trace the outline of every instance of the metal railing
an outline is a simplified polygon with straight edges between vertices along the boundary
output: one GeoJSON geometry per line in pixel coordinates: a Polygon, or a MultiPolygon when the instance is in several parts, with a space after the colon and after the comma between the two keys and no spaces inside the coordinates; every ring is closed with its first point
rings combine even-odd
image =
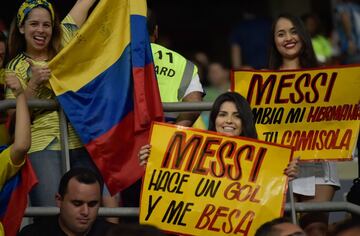
{"type": "MultiPolygon", "coordinates": [[[[360,206],[347,202],[326,202],[316,203],[295,203],[294,209],[298,212],[306,212],[323,211],[336,212],[343,211],[360,214],[360,206]]],[[[181,103],[163,103],[164,111],[169,112],[194,111],[206,111],[211,109],[212,103],[208,102],[183,102],[181,103]]],[[[70,168],[69,161],[69,155],[67,141],[67,121],[64,112],[60,108],[60,128],[62,147],[63,170],[64,172],[70,168]]],[[[101,207],[99,211],[99,215],[112,217],[116,216],[121,217],[127,217],[138,216],[139,212],[139,208],[127,207],[109,208],[105,207],[101,207]]],[[[51,215],[55,215],[59,213],[59,209],[56,207],[29,207],[26,209],[25,216],[28,217],[51,215]]],[[[59,105],[57,101],[53,100],[45,100],[33,99],[28,101],[29,109],[38,108],[53,110],[59,109],[59,105]]],[[[10,100],[6,100],[0,101],[0,112],[15,108],[17,103],[12,99],[10,100]]],[[[289,202],[285,207],[285,211],[290,212],[292,208],[289,202]]]]}
{"type": "MultiPolygon", "coordinates": [[[[295,208],[296,212],[319,212],[323,211],[330,212],[342,212],[344,211],[353,213],[360,214],[360,206],[347,202],[322,202],[320,203],[295,203],[295,208]]],[[[139,213],[139,209],[134,207],[125,207],[113,208],[101,207],[99,211],[99,216],[107,216],[111,217],[115,216],[120,217],[125,217],[138,216],[139,213]]],[[[30,217],[48,215],[57,215],[59,212],[59,208],[55,207],[27,207],[25,214],[26,217],[30,217]]],[[[288,202],[285,207],[285,211],[289,212],[292,210],[290,205],[288,202]]]]}

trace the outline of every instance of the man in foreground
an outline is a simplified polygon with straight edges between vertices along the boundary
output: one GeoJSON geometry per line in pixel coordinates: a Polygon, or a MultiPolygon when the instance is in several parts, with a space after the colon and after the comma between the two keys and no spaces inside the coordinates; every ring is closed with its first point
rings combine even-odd
{"type": "Polygon", "coordinates": [[[54,235],[52,236],[65,235],[69,236],[76,235],[85,235],[89,236],[96,235],[103,235],[113,224],[101,219],[97,218],[102,196],[103,183],[100,177],[88,169],[82,168],[74,168],[64,174],[61,180],[56,198],[57,205],[60,209],[60,214],[55,217],[50,217],[45,220],[40,220],[23,228],[19,234],[20,236],[37,235],[54,235]]]}

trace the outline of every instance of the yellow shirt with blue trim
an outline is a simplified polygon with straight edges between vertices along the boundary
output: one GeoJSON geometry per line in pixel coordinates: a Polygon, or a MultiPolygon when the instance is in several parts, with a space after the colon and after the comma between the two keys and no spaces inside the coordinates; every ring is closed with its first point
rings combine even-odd
{"type": "MultiPolygon", "coordinates": [[[[34,109],[32,114],[35,118],[32,123],[31,127],[32,141],[29,153],[32,153],[37,151],[41,151],[47,148],[49,150],[61,150],[60,142],[59,111],[50,111],[42,109],[34,109]]],[[[6,68],[14,71],[22,84],[23,88],[26,88],[30,77],[30,68],[29,64],[25,59],[28,57],[23,53],[21,53],[10,61],[6,68]]],[[[69,14],[62,22],[62,44],[63,46],[67,45],[76,34],[78,27],[69,14]]],[[[72,126],[68,124],[68,134],[69,148],[72,149],[78,148],[83,146],[80,140],[72,126]]],[[[47,86],[41,86],[36,97],[39,99],[55,99],[56,97],[53,91],[47,86]]],[[[11,99],[15,98],[11,90],[7,88],[6,94],[6,98],[11,99]]],[[[47,62],[34,61],[35,64],[40,65],[47,62]]]]}

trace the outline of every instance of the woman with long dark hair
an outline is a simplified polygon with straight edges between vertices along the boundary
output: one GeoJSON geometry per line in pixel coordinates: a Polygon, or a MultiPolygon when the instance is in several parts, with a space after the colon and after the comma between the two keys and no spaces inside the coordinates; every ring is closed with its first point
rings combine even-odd
{"type": "Polygon", "coordinates": [[[269,65],[268,64],[269,69],[290,69],[313,68],[319,66],[313,49],[311,39],[304,26],[300,18],[294,16],[289,14],[283,14],[279,16],[275,20],[272,26],[272,32],[270,42],[269,65]]]}
{"type": "Polygon", "coordinates": [[[216,121],[225,115],[223,115],[224,109],[220,109],[227,105],[236,108],[237,115],[241,122],[241,131],[239,134],[235,133],[229,136],[238,136],[247,137],[251,138],[256,139],[258,138],[255,126],[253,115],[249,104],[245,98],[239,94],[234,92],[228,92],[219,96],[214,103],[211,111],[210,116],[208,130],[228,134],[228,133],[223,127],[217,126],[216,121]]]}
{"type": "MultiPolygon", "coordinates": [[[[235,92],[226,92],[217,97],[214,103],[210,113],[209,125],[208,130],[215,131],[223,135],[226,135],[232,137],[237,136],[250,138],[257,139],[257,134],[254,121],[254,118],[249,104],[245,98],[239,94],[235,92]]],[[[295,178],[298,174],[297,158],[287,165],[289,166],[283,171],[291,180],[295,178]]],[[[139,157],[140,165],[145,165],[150,154],[151,150],[150,144],[143,146],[139,152],[139,157]]]]}
{"type": "MultiPolygon", "coordinates": [[[[24,89],[24,93],[27,99],[53,99],[56,97],[51,88],[47,86],[51,73],[48,63],[56,54],[74,38],[80,28],[85,22],[91,7],[96,3],[96,0],[77,0],[72,8],[65,18],[60,22],[52,4],[46,0],[25,0],[19,7],[17,14],[12,23],[9,35],[9,55],[11,60],[7,65],[7,70],[13,71],[19,79],[24,89]]],[[[33,109],[32,114],[33,121],[31,129],[32,139],[32,143],[29,152],[29,159],[37,175],[39,182],[30,193],[31,206],[55,206],[55,201],[54,197],[57,191],[58,184],[62,175],[61,164],[61,154],[59,120],[59,115],[58,111],[49,111],[41,109],[33,109]]],[[[70,167],[87,167],[99,172],[71,125],[68,125],[69,132],[68,141],[70,156],[70,167]]],[[[11,90],[7,89],[6,94],[6,98],[14,98],[14,94],[11,90]]],[[[109,194],[106,194],[105,199],[109,199],[109,194]]]]}
{"type": "MultiPolygon", "coordinates": [[[[276,70],[293,70],[318,67],[318,65],[311,41],[310,36],[306,31],[302,21],[297,17],[287,14],[283,14],[275,19],[272,27],[271,42],[269,60],[269,69],[276,70]]],[[[293,181],[295,193],[298,201],[305,202],[314,202],[331,201],[335,192],[340,186],[335,164],[328,162],[317,162],[319,163],[300,164],[301,176],[293,181]]],[[[306,214],[299,222],[316,222],[327,223],[327,216],[321,214],[306,214]]]]}

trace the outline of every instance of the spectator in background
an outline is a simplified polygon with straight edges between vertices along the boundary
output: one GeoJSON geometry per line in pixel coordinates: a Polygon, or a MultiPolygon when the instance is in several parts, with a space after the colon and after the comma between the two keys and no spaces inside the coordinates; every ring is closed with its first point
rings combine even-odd
{"type": "Polygon", "coordinates": [[[230,84],[229,71],[224,65],[219,62],[213,62],[209,64],[208,69],[208,75],[207,75],[209,83],[209,86],[205,88],[206,94],[204,98],[204,102],[205,101],[213,102],[220,94],[227,92],[230,88],[230,84]]]}
{"type": "Polygon", "coordinates": [[[335,24],[337,33],[339,37],[340,50],[342,57],[342,63],[347,64],[360,63],[360,5],[357,1],[353,0],[338,0],[335,9],[335,16],[336,20],[335,24]]]}
{"type": "Polygon", "coordinates": [[[209,82],[207,78],[208,72],[209,60],[208,56],[205,52],[199,51],[195,53],[193,57],[193,63],[197,66],[198,70],[198,74],[200,78],[200,81],[203,86],[207,86],[209,82]]]}
{"type": "MultiPolygon", "coordinates": [[[[266,67],[267,63],[268,39],[270,36],[271,20],[265,17],[264,14],[254,11],[259,11],[265,7],[261,7],[254,5],[256,2],[255,0],[251,2],[244,4],[243,8],[242,19],[234,28],[230,36],[231,61],[232,69],[238,69],[242,67],[250,67],[256,69],[262,69],[266,67]]],[[[261,4],[265,4],[262,1],[261,4]]]]}
{"type": "MultiPolygon", "coordinates": [[[[208,85],[209,86],[205,87],[206,94],[203,99],[206,102],[214,102],[219,95],[228,91],[229,91],[230,87],[229,71],[222,63],[218,62],[213,62],[209,64],[207,77],[208,81],[208,85]]],[[[208,127],[210,111],[202,111],[198,119],[193,126],[193,127],[202,129],[206,129],[208,127]]]]}
{"type": "Polygon", "coordinates": [[[302,18],[303,21],[306,28],[306,29],[310,35],[312,43],[317,60],[318,61],[320,65],[331,65],[332,63],[332,57],[333,55],[331,41],[330,43],[329,39],[324,36],[321,31],[321,26],[319,17],[316,14],[312,13],[313,14],[308,13],[310,14],[305,14],[302,18]]]}

